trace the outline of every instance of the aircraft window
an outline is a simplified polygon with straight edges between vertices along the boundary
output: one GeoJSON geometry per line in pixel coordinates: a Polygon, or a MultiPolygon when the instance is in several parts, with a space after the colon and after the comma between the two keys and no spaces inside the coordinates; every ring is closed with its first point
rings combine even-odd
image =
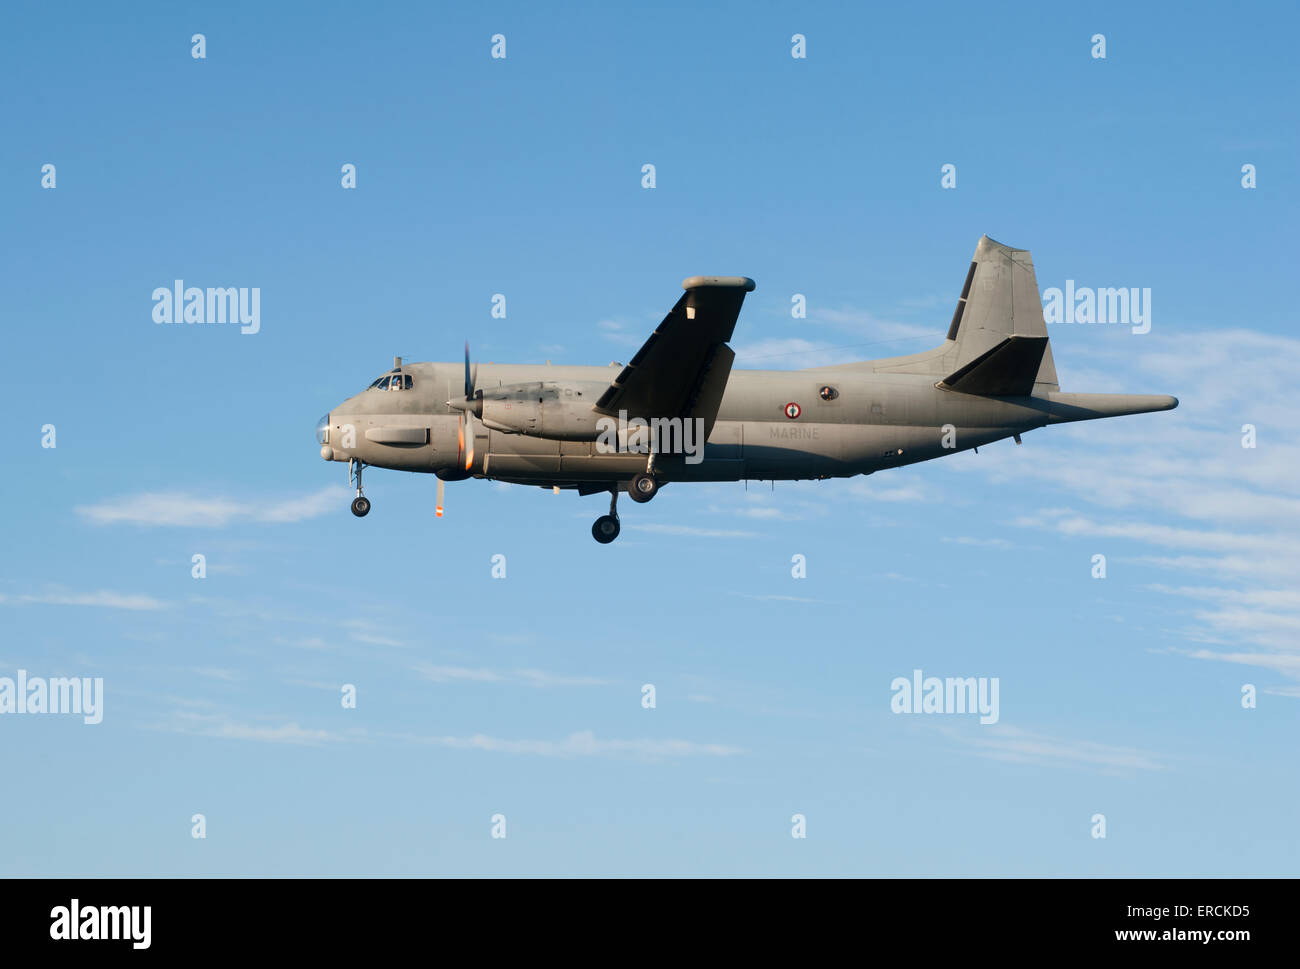
{"type": "Polygon", "coordinates": [[[387,376],[381,378],[373,385],[376,389],[383,390],[388,389],[390,378],[387,376]]]}
{"type": "Polygon", "coordinates": [[[822,386],[819,391],[819,395],[823,401],[830,401],[836,399],[839,395],[837,389],[831,386],[822,386]]]}

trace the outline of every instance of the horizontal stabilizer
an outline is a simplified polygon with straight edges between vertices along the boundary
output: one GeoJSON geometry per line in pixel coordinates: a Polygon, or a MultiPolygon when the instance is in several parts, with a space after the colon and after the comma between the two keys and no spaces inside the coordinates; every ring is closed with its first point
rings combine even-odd
{"type": "Polygon", "coordinates": [[[940,382],[941,388],[973,395],[1007,397],[1030,396],[1048,344],[1048,337],[1012,335],[957,370],[940,382]]]}

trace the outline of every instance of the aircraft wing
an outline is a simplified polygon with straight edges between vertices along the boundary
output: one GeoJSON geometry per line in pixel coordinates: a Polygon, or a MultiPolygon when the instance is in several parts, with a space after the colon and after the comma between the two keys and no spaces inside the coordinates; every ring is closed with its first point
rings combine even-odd
{"type": "Polygon", "coordinates": [[[745,277],[695,276],[683,281],[685,293],[594,405],[597,412],[615,417],[623,410],[629,418],[699,417],[705,420],[706,440],[715,420],[735,354],[726,343],[731,338],[745,294],[755,289],[754,281],[745,277]]]}

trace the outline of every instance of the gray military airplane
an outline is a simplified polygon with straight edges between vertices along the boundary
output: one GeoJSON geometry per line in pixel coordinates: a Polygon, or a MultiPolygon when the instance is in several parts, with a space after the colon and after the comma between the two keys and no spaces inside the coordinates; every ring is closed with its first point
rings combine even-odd
{"type": "Polygon", "coordinates": [[[1179,403],[1171,396],[1067,393],[1060,392],[1031,255],[984,237],[978,243],[944,342],[930,351],[904,356],[793,371],[731,370],[735,355],[729,345],[744,298],[756,285],[749,278],[694,276],[683,281],[684,294],[628,364],[603,366],[471,365],[468,345],[463,363],[394,363],[393,369],[322,417],[315,432],[324,460],[346,462],[357,489],[351,512],[362,518],[371,510],[360,481],[364,466],[437,474],[436,515],[443,515],[443,483],[472,477],[611,495],[610,508],[591,527],[596,541],[608,544],[620,534],[617,499],[622,489],[636,502],[649,501],[670,482],[825,479],[865,474],[957,453],[1048,425],[1173,409],[1179,403]]]}

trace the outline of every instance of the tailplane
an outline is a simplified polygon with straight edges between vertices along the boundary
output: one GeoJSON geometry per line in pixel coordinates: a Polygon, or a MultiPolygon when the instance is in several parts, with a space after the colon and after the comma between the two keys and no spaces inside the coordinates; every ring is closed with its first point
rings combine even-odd
{"type": "Polygon", "coordinates": [[[939,384],[941,388],[974,395],[991,396],[1030,396],[1033,392],[1044,357],[1048,350],[1048,337],[1043,337],[1013,335],[1006,338],[995,346],[945,378],[939,384]]]}

